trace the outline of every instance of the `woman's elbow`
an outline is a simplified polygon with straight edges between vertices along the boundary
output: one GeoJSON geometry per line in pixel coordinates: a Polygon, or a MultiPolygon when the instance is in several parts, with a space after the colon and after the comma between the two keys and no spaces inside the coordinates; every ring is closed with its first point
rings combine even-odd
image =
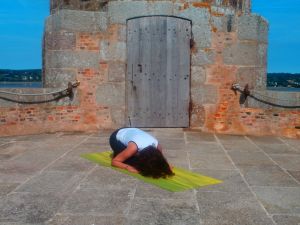
{"type": "Polygon", "coordinates": [[[114,160],[111,161],[111,166],[116,167],[116,161],[114,160]]]}

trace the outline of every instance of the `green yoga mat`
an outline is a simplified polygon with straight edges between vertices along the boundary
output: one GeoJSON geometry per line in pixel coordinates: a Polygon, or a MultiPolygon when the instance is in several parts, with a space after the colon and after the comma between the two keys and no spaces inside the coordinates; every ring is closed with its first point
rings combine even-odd
{"type": "Polygon", "coordinates": [[[222,183],[222,181],[209,177],[186,170],[181,168],[176,167],[172,168],[175,175],[169,178],[165,179],[166,178],[155,179],[143,176],[139,174],[132,173],[125,170],[114,167],[111,166],[111,157],[112,151],[105,151],[107,152],[82,154],[82,157],[98,164],[117,170],[123,173],[128,174],[139,179],[144,181],[144,182],[152,184],[157,186],[163,189],[173,192],[177,192],[204,186],[222,183]]]}

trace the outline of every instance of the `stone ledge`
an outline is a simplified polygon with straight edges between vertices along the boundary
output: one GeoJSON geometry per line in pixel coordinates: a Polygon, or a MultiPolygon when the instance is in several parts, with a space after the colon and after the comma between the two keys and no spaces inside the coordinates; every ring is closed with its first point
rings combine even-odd
{"type": "MultiPolygon", "coordinates": [[[[263,100],[277,104],[291,106],[300,106],[300,92],[295,90],[295,92],[280,91],[266,90],[265,91],[261,90],[255,90],[250,93],[252,94],[256,97],[263,100]]],[[[277,107],[265,104],[254,99],[250,97],[248,97],[246,103],[245,102],[245,107],[253,108],[268,109],[290,110],[291,110],[293,109],[285,108],[277,107]]],[[[296,109],[292,110],[300,110],[300,108],[296,109]]]]}
{"type": "MultiPolygon", "coordinates": [[[[39,93],[43,94],[63,90],[68,87],[63,87],[65,88],[33,88],[35,89],[27,88],[9,89],[5,89],[1,88],[0,91],[10,92],[18,94],[39,94],[39,93]]],[[[8,98],[13,100],[22,101],[42,101],[53,98],[53,95],[32,96],[23,96],[15,95],[0,93],[0,97],[8,98]]],[[[75,94],[73,100],[71,100],[67,97],[64,98],[59,100],[60,101],[55,101],[47,103],[42,103],[43,105],[47,104],[48,105],[56,105],[60,106],[63,105],[78,104],[78,100],[76,97],[76,89],[74,89],[75,94]]],[[[0,98],[0,108],[12,107],[16,107],[16,108],[21,105],[28,106],[33,104],[21,104],[5,100],[0,98]]]]}
{"type": "Polygon", "coordinates": [[[107,12],[92,12],[76,10],[59,10],[54,14],[48,17],[46,21],[45,28],[46,32],[66,30],[68,31],[81,32],[104,32],[107,28],[107,12]]]}

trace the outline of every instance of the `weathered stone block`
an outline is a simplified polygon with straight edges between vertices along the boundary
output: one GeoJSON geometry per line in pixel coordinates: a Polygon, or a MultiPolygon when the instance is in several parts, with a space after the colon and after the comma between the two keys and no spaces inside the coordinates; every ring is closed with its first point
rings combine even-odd
{"type": "Polygon", "coordinates": [[[205,110],[203,106],[196,106],[194,104],[191,112],[190,123],[191,128],[192,127],[203,127],[203,126],[205,122],[205,110]]]}
{"type": "Polygon", "coordinates": [[[224,32],[224,20],[223,18],[225,17],[221,16],[211,16],[211,23],[213,30],[214,28],[216,32],[217,31],[224,32]]]}
{"type": "Polygon", "coordinates": [[[192,20],[193,24],[194,25],[205,26],[209,26],[210,15],[209,10],[208,8],[199,8],[191,7],[179,13],[177,16],[185,18],[192,20]]]}
{"type": "Polygon", "coordinates": [[[61,51],[53,51],[49,52],[49,50],[46,54],[45,61],[45,68],[98,68],[100,59],[99,57],[99,53],[95,52],[87,52],[61,51]]]}
{"type": "Polygon", "coordinates": [[[264,44],[259,44],[258,47],[258,53],[259,61],[259,65],[262,66],[266,67],[267,63],[267,51],[268,45],[263,43],[264,44]]]}
{"type": "Polygon", "coordinates": [[[209,65],[214,63],[215,59],[215,52],[212,50],[199,50],[195,53],[192,53],[192,66],[196,66],[209,65]]]}
{"type": "Polygon", "coordinates": [[[264,68],[258,67],[240,67],[237,72],[237,81],[243,89],[247,83],[248,84],[250,89],[265,89],[266,87],[266,71],[264,68]]]}
{"type": "Polygon", "coordinates": [[[65,89],[68,85],[68,82],[74,82],[76,78],[76,71],[73,69],[62,69],[50,68],[45,70],[45,87],[48,88],[65,87],[65,89]]]}
{"type": "Polygon", "coordinates": [[[225,7],[211,6],[211,12],[217,14],[231,15],[235,15],[235,10],[233,8],[225,7]]]}
{"type": "Polygon", "coordinates": [[[192,104],[198,105],[209,104],[216,104],[218,100],[218,94],[217,87],[214,85],[202,85],[198,87],[192,87],[191,90],[191,96],[192,104]]]}
{"type": "Polygon", "coordinates": [[[106,40],[102,40],[104,41],[100,41],[100,60],[105,62],[106,61],[110,60],[109,59],[109,48],[110,42],[106,40]]]}
{"type": "Polygon", "coordinates": [[[225,16],[212,16],[211,19],[211,24],[214,29],[216,29],[216,31],[225,32],[232,32],[236,31],[237,27],[236,22],[236,17],[233,15],[229,15],[225,16]]]}
{"type": "Polygon", "coordinates": [[[126,125],[125,116],[125,111],[123,109],[119,109],[113,108],[111,110],[111,115],[112,123],[114,127],[124,127],[126,125]]]}
{"type": "Polygon", "coordinates": [[[255,67],[242,67],[238,69],[237,74],[237,81],[239,85],[240,83],[241,88],[245,87],[246,84],[248,84],[250,89],[253,89],[255,86],[255,79],[257,71],[257,68],[255,67]]]}
{"type": "Polygon", "coordinates": [[[260,90],[266,90],[267,86],[267,70],[266,66],[259,68],[256,74],[255,83],[255,89],[260,90]]]}
{"type": "Polygon", "coordinates": [[[125,62],[126,60],[126,43],[124,42],[111,42],[106,40],[100,42],[100,60],[103,61],[109,61],[111,60],[116,61],[120,61],[125,62]]]}
{"type": "Polygon", "coordinates": [[[124,25],[119,25],[118,34],[118,40],[121,41],[126,42],[127,38],[126,36],[127,34],[127,27],[124,25]]]}
{"type": "Polygon", "coordinates": [[[45,44],[45,48],[49,50],[70,50],[75,49],[76,45],[76,34],[72,32],[62,31],[60,32],[52,32],[46,33],[45,44]]]}
{"type": "Polygon", "coordinates": [[[268,22],[262,17],[258,15],[244,15],[238,18],[238,38],[241,40],[252,40],[260,42],[264,42],[267,43],[268,41],[268,22]]]}
{"type": "Polygon", "coordinates": [[[51,13],[53,13],[61,9],[83,10],[91,11],[95,11],[104,10],[107,2],[107,0],[67,0],[69,1],[63,0],[51,0],[50,7],[51,13]]]}
{"type": "Polygon", "coordinates": [[[224,49],[223,54],[223,59],[225,64],[234,65],[253,65],[257,66],[261,65],[263,66],[260,61],[261,61],[259,57],[259,49],[258,45],[254,43],[244,42],[240,42],[235,44],[226,46],[224,49]]]}
{"type": "Polygon", "coordinates": [[[152,2],[144,1],[110,1],[108,4],[108,13],[109,23],[112,24],[126,24],[126,20],[133,17],[149,15],[172,15],[173,13],[173,3],[168,1],[156,1],[152,2]]]}
{"type": "Polygon", "coordinates": [[[98,86],[96,92],[96,102],[101,105],[108,106],[114,106],[118,107],[126,105],[125,104],[125,83],[107,83],[98,86]]]}
{"type": "Polygon", "coordinates": [[[72,10],[61,10],[56,13],[48,17],[46,24],[46,32],[53,31],[60,31],[62,30],[78,32],[99,32],[107,30],[107,16],[106,12],[92,12],[72,10]]]}
{"type": "Polygon", "coordinates": [[[115,43],[111,43],[109,47],[109,60],[120,61],[125,62],[126,60],[126,43],[124,42],[113,42],[115,43]]]}
{"type": "Polygon", "coordinates": [[[149,2],[147,7],[148,9],[148,13],[151,15],[172,15],[173,13],[173,3],[170,1],[157,1],[151,2],[147,1],[149,2]]]}
{"type": "Polygon", "coordinates": [[[194,25],[192,28],[192,29],[194,40],[196,44],[197,48],[207,48],[211,46],[211,27],[208,25],[201,25],[203,26],[198,25],[194,25]]]}
{"type": "Polygon", "coordinates": [[[206,72],[204,67],[200,66],[192,66],[191,69],[191,86],[199,86],[205,82],[206,78],[206,72]]]}
{"type": "Polygon", "coordinates": [[[118,62],[114,61],[110,61],[109,63],[108,70],[108,81],[117,82],[123,82],[125,81],[126,65],[125,63],[118,62]]]}

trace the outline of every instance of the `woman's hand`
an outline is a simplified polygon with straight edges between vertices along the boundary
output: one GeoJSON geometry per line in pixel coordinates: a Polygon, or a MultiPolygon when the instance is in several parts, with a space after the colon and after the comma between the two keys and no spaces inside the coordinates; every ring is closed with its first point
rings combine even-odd
{"type": "Polygon", "coordinates": [[[134,173],[138,173],[138,171],[133,167],[124,163],[127,159],[133,156],[137,153],[137,145],[133,142],[129,142],[127,148],[116,156],[116,157],[112,159],[112,161],[111,165],[119,168],[128,170],[130,172],[134,173]]]}
{"type": "Polygon", "coordinates": [[[127,169],[129,172],[134,173],[138,173],[140,172],[133,167],[132,166],[128,166],[127,169]]]}

